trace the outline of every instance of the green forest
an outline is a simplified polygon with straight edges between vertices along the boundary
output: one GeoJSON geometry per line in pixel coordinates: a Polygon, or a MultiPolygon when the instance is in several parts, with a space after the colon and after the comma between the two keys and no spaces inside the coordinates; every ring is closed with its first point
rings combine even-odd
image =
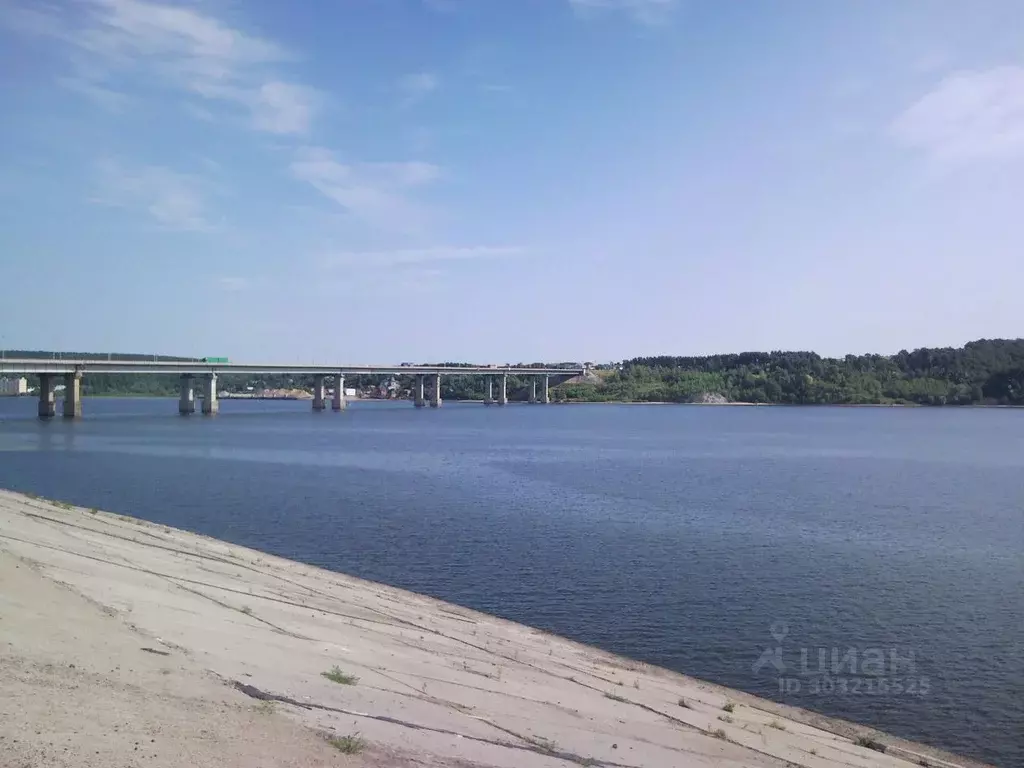
{"type": "Polygon", "coordinates": [[[629,359],[604,376],[601,384],[571,384],[564,386],[566,398],[586,400],[692,402],[704,393],[715,393],[732,402],[793,404],[916,404],[923,405],[1024,404],[1024,340],[977,340],[959,348],[925,348],[888,355],[848,355],[842,358],[825,358],[811,352],[755,352],[697,357],[658,356],[629,359]]]}
{"type": "MultiPolygon", "coordinates": [[[[711,399],[749,403],[816,404],[1024,405],[1024,339],[973,341],[960,348],[925,348],[888,355],[848,355],[842,358],[826,358],[812,352],[752,352],[704,356],[670,356],[638,357],[616,364],[597,365],[589,376],[570,379],[551,388],[552,400],[578,402],[694,402],[711,399]]],[[[173,395],[178,392],[176,375],[88,374],[82,381],[85,395],[173,395]]],[[[244,391],[246,387],[311,388],[311,377],[220,375],[219,390],[244,391]]],[[[446,376],[442,380],[442,396],[446,399],[483,400],[486,385],[483,375],[446,376]]],[[[524,401],[528,396],[528,379],[509,377],[509,398],[524,401]]],[[[368,391],[381,382],[380,377],[348,376],[346,386],[368,391]]],[[[6,356],[50,356],[55,353],[7,351],[6,356]]],[[[399,391],[412,387],[412,377],[398,377],[399,391]]],[[[158,359],[151,355],[135,355],[134,359],[158,359]]],[[[65,357],[84,357],[65,353],[65,357]]],[[[187,359],[159,357],[163,360],[187,359]]],[[[106,354],[88,357],[107,358],[106,354]]]]}

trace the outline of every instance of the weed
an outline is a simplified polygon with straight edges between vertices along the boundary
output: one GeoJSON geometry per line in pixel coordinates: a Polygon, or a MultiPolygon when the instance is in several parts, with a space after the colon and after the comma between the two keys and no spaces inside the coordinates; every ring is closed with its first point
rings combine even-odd
{"type": "Polygon", "coordinates": [[[923,758],[921,758],[918,762],[918,766],[922,766],[925,768],[929,768],[930,764],[927,759],[923,758]]]}
{"type": "Polygon", "coordinates": [[[786,730],[786,726],[777,720],[773,720],[773,721],[769,723],[769,727],[774,728],[778,730],[784,731],[786,730]]]}
{"type": "Polygon", "coordinates": [[[611,693],[605,692],[604,697],[614,701],[621,702],[626,702],[627,700],[621,696],[611,693]]]}
{"type": "Polygon", "coordinates": [[[73,505],[67,502],[62,501],[58,501],[53,503],[60,508],[69,511],[75,508],[73,505]]]}
{"type": "Polygon", "coordinates": [[[640,689],[639,679],[635,679],[634,684],[634,688],[638,690],[640,689]]]}
{"type": "Polygon", "coordinates": [[[263,700],[254,706],[255,711],[261,714],[269,715],[275,713],[276,709],[275,703],[270,700],[263,700]]]}
{"type": "Polygon", "coordinates": [[[343,672],[338,666],[334,666],[331,670],[321,673],[323,677],[336,683],[346,685],[354,685],[358,682],[359,678],[353,675],[343,672]]]}
{"type": "Polygon", "coordinates": [[[815,756],[817,755],[817,751],[816,749],[812,749],[808,751],[810,755],[815,756]]]}
{"type": "Polygon", "coordinates": [[[339,737],[335,736],[327,736],[326,739],[330,745],[344,754],[358,754],[365,748],[365,741],[357,734],[348,735],[339,737]]]}
{"type": "Polygon", "coordinates": [[[239,610],[241,611],[240,612],[247,615],[251,615],[252,613],[252,608],[249,606],[242,606],[239,610]]]}
{"type": "Polygon", "coordinates": [[[735,709],[735,704],[731,702],[727,702],[722,708],[725,712],[732,713],[735,709]]]}
{"type": "Polygon", "coordinates": [[[718,720],[726,723],[730,723],[730,724],[734,722],[733,718],[729,715],[718,715],[718,720]]]}
{"type": "Polygon", "coordinates": [[[884,753],[886,750],[886,745],[869,737],[861,736],[854,741],[855,745],[863,747],[884,753]]]}
{"type": "Polygon", "coordinates": [[[544,752],[551,754],[555,754],[557,751],[557,745],[555,742],[543,737],[535,737],[528,740],[544,752]]]}
{"type": "Polygon", "coordinates": [[[710,733],[717,738],[722,739],[726,739],[727,734],[724,729],[718,728],[710,733]]]}
{"type": "Polygon", "coordinates": [[[99,510],[96,508],[91,508],[87,511],[89,511],[89,513],[95,515],[99,513],[99,510]]]}

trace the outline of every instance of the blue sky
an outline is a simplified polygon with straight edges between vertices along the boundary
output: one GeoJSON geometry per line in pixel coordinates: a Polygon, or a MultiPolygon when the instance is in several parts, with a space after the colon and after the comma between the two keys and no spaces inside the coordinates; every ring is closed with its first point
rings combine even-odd
{"type": "Polygon", "coordinates": [[[322,362],[612,360],[643,354],[692,354],[785,348],[837,354],[960,344],[973,338],[1023,336],[1019,304],[1024,271],[1024,8],[1017,0],[963,2],[760,0],[213,0],[164,4],[139,0],[3,0],[0,14],[0,347],[154,352],[322,362]]]}

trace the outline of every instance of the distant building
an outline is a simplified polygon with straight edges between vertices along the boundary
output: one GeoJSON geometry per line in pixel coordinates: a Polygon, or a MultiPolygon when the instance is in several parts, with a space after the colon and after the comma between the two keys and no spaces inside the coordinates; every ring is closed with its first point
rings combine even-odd
{"type": "Polygon", "coordinates": [[[28,394],[28,383],[24,376],[19,378],[0,378],[0,396],[18,396],[28,394]]]}

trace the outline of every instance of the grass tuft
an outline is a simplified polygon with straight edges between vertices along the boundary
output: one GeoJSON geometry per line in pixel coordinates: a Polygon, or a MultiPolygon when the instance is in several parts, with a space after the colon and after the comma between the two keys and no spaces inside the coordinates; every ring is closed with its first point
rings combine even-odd
{"type": "Polygon", "coordinates": [[[726,723],[730,723],[730,724],[734,722],[733,718],[729,715],[718,715],[718,720],[726,723]]]}
{"type": "Polygon", "coordinates": [[[605,698],[615,701],[625,703],[627,700],[621,696],[611,693],[605,692],[604,694],[605,698]]]}
{"type": "Polygon", "coordinates": [[[727,735],[724,729],[719,728],[711,732],[714,737],[722,739],[726,739],[727,735]]]}
{"type": "Polygon", "coordinates": [[[786,730],[786,726],[777,720],[773,720],[773,721],[769,723],[769,727],[779,730],[784,731],[786,730]]]}
{"type": "Polygon", "coordinates": [[[727,702],[722,708],[726,712],[730,713],[734,712],[735,708],[735,704],[731,702],[727,702]]]}
{"type": "Polygon", "coordinates": [[[861,736],[856,739],[854,743],[858,746],[870,749],[883,753],[886,751],[886,745],[869,737],[861,736]]]}
{"type": "Polygon", "coordinates": [[[353,675],[343,672],[338,666],[334,666],[331,670],[321,673],[323,677],[336,683],[346,685],[354,685],[358,683],[359,678],[353,675]]]}
{"type": "Polygon", "coordinates": [[[327,736],[326,739],[328,743],[336,749],[344,754],[359,754],[365,748],[366,744],[358,733],[339,737],[335,736],[327,736]]]}

